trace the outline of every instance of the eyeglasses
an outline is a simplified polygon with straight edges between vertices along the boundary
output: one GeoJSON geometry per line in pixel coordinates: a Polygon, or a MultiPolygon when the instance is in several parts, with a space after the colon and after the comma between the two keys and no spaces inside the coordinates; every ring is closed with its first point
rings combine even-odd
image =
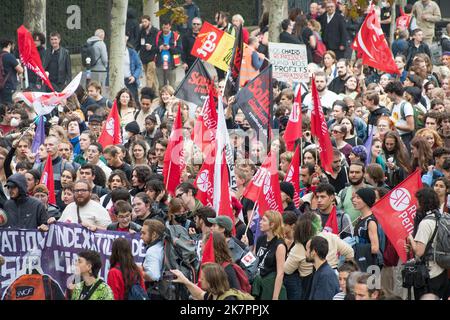
{"type": "Polygon", "coordinates": [[[89,191],[88,189],[78,189],[73,191],[75,192],[73,193],[85,193],[89,191]]]}

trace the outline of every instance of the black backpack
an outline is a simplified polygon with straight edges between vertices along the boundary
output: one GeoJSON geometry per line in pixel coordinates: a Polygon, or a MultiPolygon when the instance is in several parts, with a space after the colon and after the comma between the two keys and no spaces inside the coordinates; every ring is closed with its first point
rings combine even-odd
{"type": "Polygon", "coordinates": [[[97,63],[100,58],[100,56],[95,62],[94,59],[95,55],[95,51],[93,46],[97,41],[93,42],[88,42],[83,45],[81,49],[81,58],[83,67],[94,67],[97,63]],[[89,58],[90,58],[90,62],[88,65],[87,60],[89,58]]]}

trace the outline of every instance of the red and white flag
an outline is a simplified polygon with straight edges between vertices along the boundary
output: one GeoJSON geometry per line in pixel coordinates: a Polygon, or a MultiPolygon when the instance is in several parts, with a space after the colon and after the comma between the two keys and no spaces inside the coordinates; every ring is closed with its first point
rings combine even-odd
{"type": "Polygon", "coordinates": [[[51,204],[56,205],[55,189],[54,184],[54,178],[52,160],[50,153],[48,156],[46,162],[40,181],[40,183],[45,185],[47,188],[49,192],[49,198],[48,202],[51,204]]]}
{"type": "Polygon", "coordinates": [[[423,187],[420,168],[413,173],[377,202],[371,209],[377,220],[380,224],[385,234],[392,244],[401,260],[405,263],[408,259],[405,249],[406,239],[414,230],[414,220],[417,209],[417,200],[415,196],[416,192],[423,187]]]}
{"type": "Polygon", "coordinates": [[[193,136],[193,141],[201,150],[204,156],[204,157],[208,157],[208,154],[213,151],[211,150],[216,138],[217,124],[218,118],[216,108],[215,97],[216,95],[212,86],[210,86],[208,96],[204,103],[201,111],[194,125],[193,136]]]}
{"type": "Polygon", "coordinates": [[[301,199],[300,198],[300,181],[299,177],[300,173],[300,146],[297,146],[286,175],[284,181],[286,182],[290,182],[294,187],[295,192],[293,200],[296,208],[299,208],[301,199]]]}
{"type": "Polygon", "coordinates": [[[215,192],[220,192],[219,196],[218,211],[217,210],[218,215],[228,216],[233,223],[232,232],[233,237],[236,235],[235,222],[235,218],[231,202],[230,187],[229,180],[228,167],[226,161],[225,154],[223,153],[223,160],[221,164],[221,181],[220,188],[215,188],[215,192]]]}
{"type": "Polygon", "coordinates": [[[182,173],[185,168],[184,149],[184,142],[182,125],[181,105],[179,105],[177,114],[175,118],[171,134],[169,138],[169,142],[164,156],[164,167],[163,169],[164,183],[169,194],[173,196],[175,193],[176,187],[181,183],[182,173]]]}
{"type": "Polygon", "coordinates": [[[312,81],[312,86],[311,90],[313,103],[313,109],[311,115],[311,135],[318,137],[318,144],[317,149],[320,155],[321,164],[325,171],[331,173],[332,171],[333,151],[327,124],[325,118],[316,86],[314,75],[312,81]]]}
{"type": "Polygon", "coordinates": [[[214,193],[215,187],[214,177],[215,167],[215,147],[213,144],[213,149],[210,155],[207,156],[204,161],[201,168],[198,173],[196,178],[194,182],[194,186],[198,189],[196,197],[204,206],[214,207],[214,193]]]}
{"type": "Polygon", "coordinates": [[[272,155],[270,152],[269,154],[245,190],[243,196],[253,201],[258,203],[260,216],[263,216],[266,211],[272,210],[280,212],[283,212],[280,185],[278,178],[277,161],[276,154],[272,155]]]}
{"type": "Polygon", "coordinates": [[[352,48],[357,51],[359,57],[362,57],[363,63],[364,64],[385,72],[399,74],[399,70],[395,63],[395,61],[391,50],[386,40],[378,17],[373,7],[372,7],[357,34],[352,45],[352,48]]]}
{"type": "Polygon", "coordinates": [[[287,151],[293,151],[294,149],[295,141],[301,138],[302,134],[302,124],[301,101],[301,87],[300,85],[293,104],[289,119],[283,136],[286,143],[287,151]]]}
{"type": "Polygon", "coordinates": [[[42,62],[31,34],[22,24],[17,30],[18,42],[18,46],[20,59],[24,65],[42,79],[47,86],[54,92],[54,90],[42,64],[42,62]]]}
{"type": "Polygon", "coordinates": [[[98,142],[105,148],[110,145],[122,144],[121,129],[120,119],[118,111],[117,102],[115,99],[114,102],[105,124],[99,138],[98,137],[98,142]]]}
{"type": "Polygon", "coordinates": [[[327,221],[323,229],[323,231],[330,232],[336,234],[336,235],[339,234],[338,224],[337,217],[337,211],[336,206],[333,206],[333,207],[330,213],[327,221]]]}

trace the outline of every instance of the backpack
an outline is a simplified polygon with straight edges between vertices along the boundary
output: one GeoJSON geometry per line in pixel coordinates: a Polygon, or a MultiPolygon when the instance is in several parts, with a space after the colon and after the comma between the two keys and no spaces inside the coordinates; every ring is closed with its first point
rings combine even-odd
{"type": "Polygon", "coordinates": [[[6,52],[2,52],[1,54],[0,52],[0,89],[1,91],[4,87],[7,80],[9,76],[9,72],[8,74],[5,74],[5,72],[3,64],[3,56],[7,54],[6,52]]]}
{"type": "Polygon", "coordinates": [[[3,300],[64,300],[65,298],[63,293],[61,289],[48,275],[34,274],[25,274],[16,279],[8,288],[3,296],[3,300]]]}
{"type": "MultiPolygon", "coordinates": [[[[424,126],[424,119],[425,113],[417,107],[413,105],[412,104],[413,109],[413,113],[415,129],[414,131],[416,131],[420,128],[423,128],[424,126]]],[[[407,119],[405,118],[405,114],[404,107],[406,102],[402,102],[400,109],[400,111],[402,119],[407,119]]]]}
{"type": "Polygon", "coordinates": [[[237,300],[255,300],[255,299],[251,294],[234,289],[230,289],[228,290],[217,298],[217,300],[224,300],[228,297],[232,296],[236,297],[237,300]]]}
{"type": "MultiPolygon", "coordinates": [[[[249,280],[246,273],[245,272],[240,266],[234,263],[231,264],[235,272],[237,277],[242,291],[250,294],[251,292],[251,286],[249,282],[249,280]]],[[[230,263],[225,262],[223,265],[224,268],[228,266],[230,263]]]]}
{"type": "Polygon", "coordinates": [[[94,45],[97,41],[93,42],[87,42],[82,46],[81,51],[81,59],[83,67],[94,67],[97,63],[101,57],[99,57],[95,62],[94,60],[95,54],[94,45]],[[90,59],[90,64],[86,63],[88,58],[90,59]]]}
{"type": "Polygon", "coordinates": [[[141,286],[137,281],[136,283],[132,285],[128,292],[127,296],[127,300],[149,300],[149,297],[146,291],[141,286]]]}
{"type": "Polygon", "coordinates": [[[423,219],[432,219],[436,220],[436,226],[431,239],[429,240],[430,248],[435,238],[437,243],[433,249],[429,249],[427,244],[426,255],[432,257],[435,262],[443,269],[450,269],[450,215],[446,214],[443,214],[436,210],[433,217],[431,214],[423,219]],[[431,253],[427,253],[429,250],[431,253]]]}
{"type": "Polygon", "coordinates": [[[192,240],[188,232],[183,226],[177,225],[170,225],[167,221],[165,233],[163,237],[164,245],[164,259],[162,269],[162,279],[158,282],[156,291],[163,300],[187,300],[189,297],[189,293],[185,286],[177,283],[173,283],[173,274],[169,271],[172,269],[176,269],[182,272],[191,282],[196,283],[197,281],[197,272],[199,265],[199,263],[196,251],[196,245],[194,240],[192,240]]]}
{"type": "Polygon", "coordinates": [[[316,40],[316,47],[317,48],[313,49],[313,62],[316,63],[321,63],[324,55],[327,50],[326,46],[325,45],[322,40],[320,40],[318,36],[315,33],[314,36],[316,40]]]}

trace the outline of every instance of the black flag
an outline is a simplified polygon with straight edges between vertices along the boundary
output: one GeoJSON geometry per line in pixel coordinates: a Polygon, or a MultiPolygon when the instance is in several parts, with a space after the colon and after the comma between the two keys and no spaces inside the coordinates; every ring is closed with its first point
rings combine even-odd
{"type": "Polygon", "coordinates": [[[200,59],[196,59],[196,60],[182,81],[177,89],[175,96],[180,99],[190,102],[198,106],[202,106],[208,96],[209,87],[213,82],[210,76],[203,63],[200,59]]]}
{"type": "Polygon", "coordinates": [[[238,30],[234,45],[233,53],[230,66],[228,73],[227,81],[225,85],[224,93],[224,97],[228,98],[232,96],[237,94],[239,87],[240,78],[239,78],[243,56],[243,52],[244,48],[242,25],[241,25],[238,30]]]}

